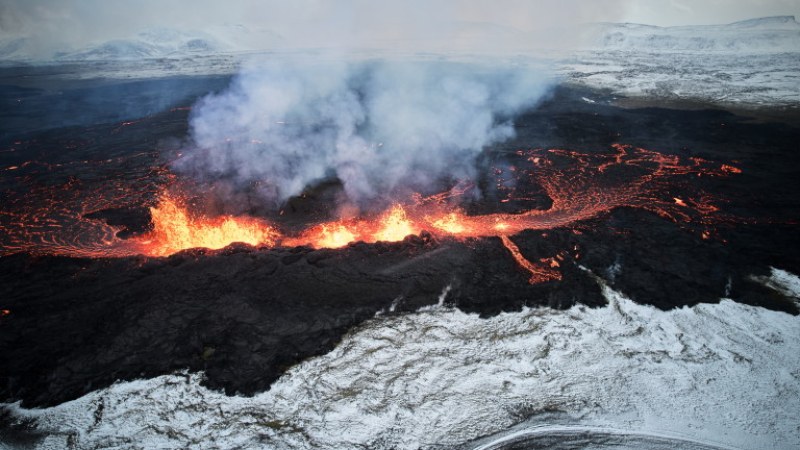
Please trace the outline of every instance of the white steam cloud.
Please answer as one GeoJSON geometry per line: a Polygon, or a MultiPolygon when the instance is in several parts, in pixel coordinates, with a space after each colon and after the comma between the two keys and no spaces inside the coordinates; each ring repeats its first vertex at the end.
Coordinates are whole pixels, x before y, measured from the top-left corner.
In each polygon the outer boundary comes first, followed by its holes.
{"type": "Polygon", "coordinates": [[[475,156],[486,146],[514,136],[512,117],[535,104],[549,91],[550,78],[526,65],[500,65],[445,61],[387,61],[337,62],[285,59],[254,64],[240,72],[227,91],[206,97],[194,107],[190,123],[192,144],[175,168],[212,182],[219,180],[239,187],[256,185],[258,194],[266,204],[278,206],[316,182],[335,177],[341,181],[349,201],[357,204],[388,199],[411,192],[439,188],[441,184],[473,177],[475,156]]]}

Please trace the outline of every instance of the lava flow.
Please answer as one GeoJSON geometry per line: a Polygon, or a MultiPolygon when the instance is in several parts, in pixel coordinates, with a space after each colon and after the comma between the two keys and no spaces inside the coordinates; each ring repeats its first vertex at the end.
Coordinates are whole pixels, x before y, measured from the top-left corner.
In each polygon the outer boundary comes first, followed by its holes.
{"type": "Polygon", "coordinates": [[[621,207],[644,208],[677,222],[700,224],[704,238],[711,234],[719,209],[709,201],[709,196],[697,191],[693,196],[671,194],[686,176],[722,177],[740,173],[740,169],[726,164],[720,165],[697,158],[682,158],[630,146],[615,145],[612,153],[591,154],[559,149],[520,151],[513,156],[526,164],[495,170],[499,192],[506,192],[502,202],[524,199],[531,194],[514,187],[525,178],[535,181],[553,202],[549,209],[533,209],[517,213],[467,214],[456,206],[461,190],[396,204],[381,214],[314,224],[296,233],[283,232],[275,225],[260,218],[227,216],[210,217],[194,214],[174,195],[164,193],[158,182],[138,188],[116,182],[101,182],[96,186],[98,195],[88,194],[77,179],[52,189],[32,189],[14,198],[0,216],[0,226],[3,230],[1,255],[19,252],[96,257],[114,257],[134,255],[166,256],[187,248],[202,247],[217,249],[238,241],[262,247],[309,245],[316,248],[341,248],[353,242],[398,241],[425,230],[440,237],[463,238],[499,237],[516,261],[531,274],[531,283],[560,279],[555,259],[529,262],[509,237],[526,230],[542,230],[568,226],[621,207]],[[86,217],[90,212],[132,205],[144,206],[153,195],[161,199],[150,208],[151,230],[125,240],[116,235],[123,228],[86,217]]]}

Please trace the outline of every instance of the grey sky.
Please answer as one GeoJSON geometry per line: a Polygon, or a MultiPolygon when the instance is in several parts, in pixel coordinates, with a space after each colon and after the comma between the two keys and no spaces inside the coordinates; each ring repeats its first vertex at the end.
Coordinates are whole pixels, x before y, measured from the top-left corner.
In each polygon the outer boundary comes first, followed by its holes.
{"type": "Polygon", "coordinates": [[[525,33],[537,33],[544,45],[560,43],[570,35],[557,32],[579,23],[607,21],[625,21],[662,25],[716,24],[772,15],[800,15],[800,2],[793,0],[409,0],[384,1],[362,0],[232,0],[222,1],[200,0],[0,0],[0,36],[29,36],[44,47],[79,46],[90,42],[127,37],[143,28],[154,27],[201,30],[213,25],[241,24],[251,28],[269,29],[286,38],[290,43],[305,46],[334,42],[351,45],[367,40],[423,40],[430,36],[448,36],[441,30],[453,23],[490,23],[525,33]]]}

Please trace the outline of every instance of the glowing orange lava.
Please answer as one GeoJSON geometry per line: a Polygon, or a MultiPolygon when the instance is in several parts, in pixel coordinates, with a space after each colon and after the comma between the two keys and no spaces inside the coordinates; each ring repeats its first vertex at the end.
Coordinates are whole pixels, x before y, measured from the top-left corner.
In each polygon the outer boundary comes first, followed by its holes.
{"type": "Polygon", "coordinates": [[[190,214],[184,205],[170,196],[164,196],[157,206],[150,208],[153,230],[135,241],[141,246],[143,253],[153,256],[163,256],[172,254],[185,249],[201,247],[212,249],[221,249],[237,241],[255,246],[274,246],[279,236],[276,230],[268,224],[255,218],[226,216],[211,218],[198,217],[190,214]]]}
{"type": "Polygon", "coordinates": [[[464,226],[463,214],[454,212],[446,214],[442,217],[438,217],[428,218],[428,222],[437,230],[448,234],[457,235],[468,233],[470,231],[464,226]]]}
{"type": "Polygon", "coordinates": [[[531,275],[529,279],[529,284],[535,284],[550,281],[562,279],[561,273],[553,269],[560,265],[553,259],[547,259],[548,265],[533,263],[523,256],[517,245],[506,235],[499,235],[504,246],[508,249],[512,256],[519,266],[528,271],[531,275]]]}
{"type": "Polygon", "coordinates": [[[412,223],[408,219],[405,210],[399,205],[395,205],[380,221],[381,226],[375,236],[375,241],[385,241],[392,242],[401,240],[407,236],[419,232],[412,227],[412,223]]]}
{"type": "MultiPolygon", "coordinates": [[[[468,215],[457,207],[459,198],[468,191],[468,185],[458,185],[449,191],[425,197],[414,195],[407,203],[397,204],[378,215],[313,224],[298,232],[282,232],[274,225],[262,219],[230,216],[206,217],[191,213],[183,203],[160,186],[174,186],[174,177],[162,168],[153,168],[123,177],[105,180],[87,189],[78,178],[68,177],[62,185],[45,186],[35,185],[17,195],[8,195],[0,214],[0,255],[24,251],[30,253],[93,257],[118,257],[135,255],[166,256],[187,248],[201,247],[219,249],[236,242],[265,247],[307,245],[316,248],[340,248],[354,242],[398,241],[426,230],[438,236],[460,239],[498,236],[519,265],[531,274],[531,283],[561,279],[558,269],[564,255],[530,262],[509,237],[526,230],[543,230],[568,226],[621,207],[643,208],[679,223],[699,223],[704,227],[702,238],[709,239],[720,214],[711,197],[700,192],[672,194],[677,178],[688,176],[722,177],[740,173],[741,169],[696,158],[683,158],[615,143],[610,153],[583,153],[561,149],[517,151],[517,156],[529,165],[517,164],[510,170],[494,170],[499,190],[509,178],[532,177],[552,201],[550,209],[532,209],[515,214],[507,213],[468,215]],[[134,205],[152,204],[153,189],[162,189],[157,205],[151,208],[152,230],[137,237],[122,239],[116,235],[122,229],[89,217],[92,212],[134,205]]],[[[125,164],[132,159],[150,156],[137,154],[122,159],[93,163],[84,161],[88,180],[95,169],[92,164],[125,164]]],[[[19,165],[25,170],[58,171],[63,167],[34,162],[19,165]]],[[[508,188],[500,201],[524,200],[531,194],[508,188]]]]}
{"type": "Polygon", "coordinates": [[[323,224],[310,230],[307,235],[307,239],[309,244],[317,248],[338,248],[343,247],[356,240],[356,235],[343,224],[323,224]]]}
{"type": "Polygon", "coordinates": [[[317,248],[339,248],[353,242],[361,241],[371,243],[380,241],[389,242],[395,242],[403,240],[407,236],[420,233],[422,229],[417,223],[409,218],[405,208],[398,204],[376,217],[359,219],[345,220],[323,223],[305,230],[297,236],[285,236],[281,242],[282,245],[288,246],[307,245],[317,248]]]}
{"type": "Polygon", "coordinates": [[[736,167],[730,165],[724,164],[720,167],[723,172],[735,174],[741,174],[742,170],[736,167]]]}

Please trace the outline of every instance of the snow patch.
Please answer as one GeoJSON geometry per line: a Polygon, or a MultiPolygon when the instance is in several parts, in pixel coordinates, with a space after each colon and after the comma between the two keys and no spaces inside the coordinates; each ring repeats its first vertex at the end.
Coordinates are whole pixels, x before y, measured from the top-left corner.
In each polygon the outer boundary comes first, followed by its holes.
{"type": "Polygon", "coordinates": [[[589,27],[588,35],[594,36],[585,47],[561,62],[561,72],[568,81],[593,88],[608,89],[620,95],[672,100],[690,100],[749,107],[773,105],[797,107],[800,102],[800,26],[792,16],[755,19],[719,26],[660,27],[636,24],[597,24],[589,27]]]}
{"type": "Polygon", "coordinates": [[[770,277],[752,276],[753,280],[761,283],[767,287],[776,291],[785,296],[793,299],[800,306],[800,277],[786,271],[772,267],[770,277]]]}
{"type": "Polygon", "coordinates": [[[620,50],[631,49],[652,51],[705,52],[753,52],[757,51],[776,52],[797,51],[800,46],[800,26],[792,15],[748,20],[725,25],[687,26],[663,27],[628,23],[618,24],[614,23],[594,24],[591,30],[595,36],[590,45],[595,48],[620,50]]]}
{"type": "MultiPolygon", "coordinates": [[[[440,308],[405,315],[375,318],[347,335],[333,352],[295,366],[275,383],[270,391],[251,397],[229,397],[201,386],[202,374],[182,373],[116,384],[62,405],[44,409],[25,409],[16,404],[4,406],[15,420],[34,419],[39,432],[47,434],[35,448],[63,448],[69,438],[80,449],[121,446],[203,448],[267,447],[281,449],[328,448],[427,448],[456,445],[527,423],[527,427],[552,425],[547,414],[555,411],[570,417],[572,426],[622,430],[630,434],[669,436],[721,446],[756,448],[792,448],[800,439],[800,430],[792,419],[800,414],[800,318],[723,299],[719,304],[705,304],[666,311],[634,303],[604,285],[608,307],[593,309],[578,305],[568,310],[526,309],[485,319],[453,309],[440,308]]],[[[789,284],[797,295],[796,276],[789,284]]]]}
{"type": "Polygon", "coordinates": [[[497,436],[479,440],[474,447],[466,447],[475,450],[500,450],[510,448],[525,448],[532,443],[532,448],[546,448],[550,450],[572,450],[579,447],[584,448],[611,448],[621,450],[637,450],[645,448],[651,450],[671,450],[675,449],[692,450],[710,450],[735,449],[734,447],[722,446],[716,443],[687,439],[675,435],[656,433],[632,433],[628,431],[607,427],[580,426],[566,425],[524,426],[517,430],[501,433],[497,436]]]}

